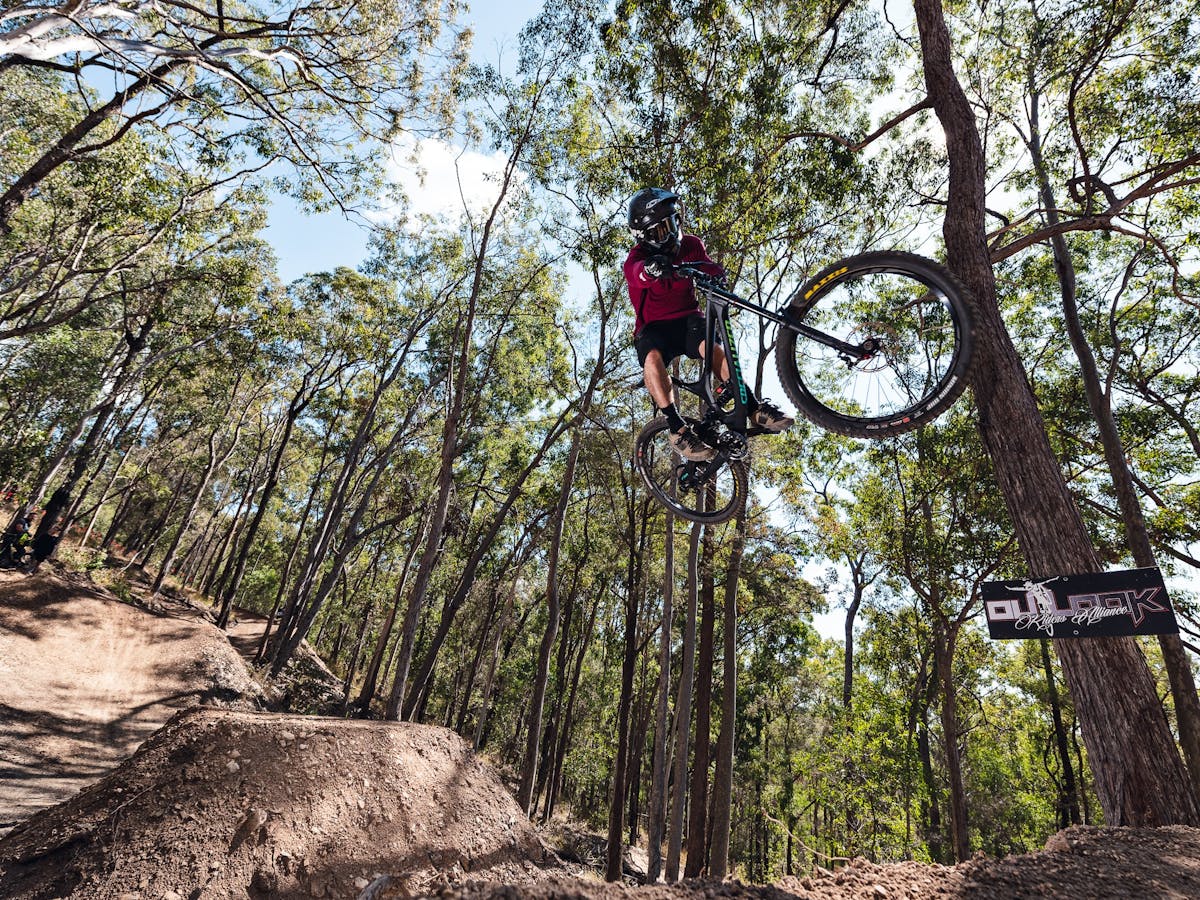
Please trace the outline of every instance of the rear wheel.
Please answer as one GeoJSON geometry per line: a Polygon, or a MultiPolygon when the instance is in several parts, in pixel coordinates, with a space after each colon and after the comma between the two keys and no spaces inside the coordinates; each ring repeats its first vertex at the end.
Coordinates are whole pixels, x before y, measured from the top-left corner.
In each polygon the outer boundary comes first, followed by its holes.
{"type": "Polygon", "coordinates": [[[968,292],[946,268],[923,257],[901,252],[873,252],[851,257],[825,268],[794,294],[785,311],[789,318],[864,350],[855,357],[782,327],[776,351],[776,366],[783,388],[801,413],[828,430],[855,437],[883,438],[908,431],[934,419],[949,407],[965,388],[972,347],[974,308],[968,292]]]}
{"type": "Polygon", "coordinates": [[[718,459],[705,462],[688,461],[679,456],[670,444],[666,419],[656,418],[643,428],[636,441],[636,465],[650,492],[663,505],[682,517],[694,522],[718,524],[733,518],[744,507],[748,493],[748,478],[745,463],[740,460],[718,459]]]}

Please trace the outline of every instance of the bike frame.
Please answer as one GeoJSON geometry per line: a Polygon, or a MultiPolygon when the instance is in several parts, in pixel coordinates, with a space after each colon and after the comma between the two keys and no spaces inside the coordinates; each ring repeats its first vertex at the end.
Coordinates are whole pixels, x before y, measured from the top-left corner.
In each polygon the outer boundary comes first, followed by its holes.
{"type": "Polygon", "coordinates": [[[729,430],[744,436],[766,433],[763,429],[748,427],[749,411],[746,405],[747,393],[731,322],[730,307],[744,309],[837,351],[851,361],[860,361],[873,355],[874,349],[865,345],[849,344],[803,323],[746,300],[715,284],[707,274],[690,266],[680,266],[675,268],[676,273],[690,278],[705,298],[705,349],[699,376],[694,382],[671,376],[675,385],[700,397],[707,405],[709,412],[706,418],[721,422],[729,430]],[[734,408],[727,413],[721,413],[711,388],[713,369],[710,357],[718,334],[723,338],[720,342],[724,347],[730,370],[730,379],[734,385],[734,408]]]}

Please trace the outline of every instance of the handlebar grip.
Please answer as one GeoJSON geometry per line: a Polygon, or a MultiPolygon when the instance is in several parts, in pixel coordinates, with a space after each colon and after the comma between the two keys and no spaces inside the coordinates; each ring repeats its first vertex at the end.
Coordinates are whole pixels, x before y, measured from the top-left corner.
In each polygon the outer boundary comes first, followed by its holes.
{"type": "Polygon", "coordinates": [[[677,265],[672,267],[675,273],[697,280],[704,283],[710,283],[716,281],[713,277],[702,271],[690,265],[677,265]]]}

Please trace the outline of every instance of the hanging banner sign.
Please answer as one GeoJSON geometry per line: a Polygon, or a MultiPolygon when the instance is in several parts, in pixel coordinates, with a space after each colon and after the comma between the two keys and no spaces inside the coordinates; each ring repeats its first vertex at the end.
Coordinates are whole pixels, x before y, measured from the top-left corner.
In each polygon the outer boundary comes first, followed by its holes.
{"type": "Polygon", "coordinates": [[[1054,577],[1037,581],[1017,580],[983,583],[982,594],[991,639],[1102,637],[1179,633],[1178,627],[1160,570],[1156,567],[1119,571],[1054,577]]]}

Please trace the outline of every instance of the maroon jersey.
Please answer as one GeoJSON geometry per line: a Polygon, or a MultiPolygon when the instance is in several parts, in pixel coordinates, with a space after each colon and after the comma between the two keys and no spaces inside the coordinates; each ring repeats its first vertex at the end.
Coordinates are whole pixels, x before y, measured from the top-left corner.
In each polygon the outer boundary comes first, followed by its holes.
{"type": "MultiPolygon", "coordinates": [[[[698,311],[699,307],[691,281],[682,277],[653,278],[644,271],[645,261],[654,252],[637,244],[630,252],[623,266],[631,303],[636,313],[635,334],[639,334],[646,323],[681,318],[698,311]]],[[[723,268],[711,260],[701,239],[695,235],[684,234],[674,260],[674,265],[690,265],[718,278],[724,275],[723,268]]]]}

